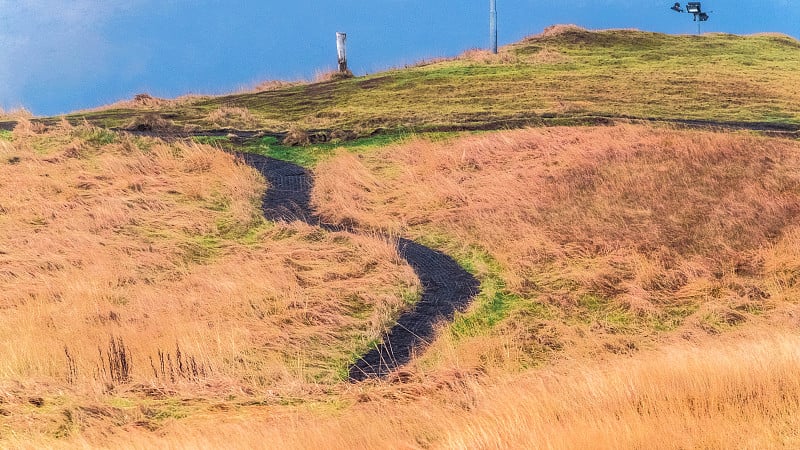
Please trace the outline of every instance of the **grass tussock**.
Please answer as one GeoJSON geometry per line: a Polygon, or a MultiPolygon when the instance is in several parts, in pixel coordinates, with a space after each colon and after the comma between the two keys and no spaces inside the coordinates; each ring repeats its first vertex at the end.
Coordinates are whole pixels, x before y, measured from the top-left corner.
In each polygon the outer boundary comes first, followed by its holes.
{"type": "Polygon", "coordinates": [[[210,98],[211,97],[206,95],[188,94],[172,99],[166,99],[153,96],[147,93],[138,93],[133,98],[122,100],[109,104],[80,111],[83,113],[104,112],[113,110],[140,111],[152,111],[164,108],[170,108],[179,107],[187,105],[210,98]]]}
{"type": "Polygon", "coordinates": [[[178,133],[187,130],[187,126],[181,126],[177,124],[173,120],[166,118],[161,114],[150,112],[133,116],[122,128],[126,130],[145,132],[150,132],[166,134],[178,133]]]}
{"type": "Polygon", "coordinates": [[[457,60],[467,61],[484,64],[513,64],[517,62],[515,55],[507,51],[499,52],[495,54],[490,51],[482,49],[470,49],[458,56],[457,60]]]}
{"type": "Polygon", "coordinates": [[[22,138],[44,133],[48,127],[42,123],[31,119],[25,116],[18,116],[15,118],[16,124],[13,130],[13,134],[15,137],[22,138]]]}
{"type": "Polygon", "coordinates": [[[266,80],[258,83],[250,90],[253,92],[264,92],[278,90],[308,84],[304,81],[294,81],[272,80],[266,80]]]}
{"type": "Polygon", "coordinates": [[[256,392],[309,382],[336,382],[347,364],[418,289],[413,271],[401,261],[392,243],[376,238],[327,233],[301,224],[266,224],[258,209],[265,186],[259,175],[229,154],[208,146],[190,143],[168,144],[157,140],[136,138],[84,126],[67,129],[57,128],[34,134],[14,132],[12,141],[0,140],[0,319],[0,391],[12,385],[20,398],[38,391],[45,397],[58,391],[106,393],[144,385],[179,392],[185,384],[189,395],[215,396],[232,389],[256,392]]]}
{"type": "Polygon", "coordinates": [[[323,83],[339,81],[349,79],[354,77],[354,74],[349,69],[343,72],[338,70],[333,70],[319,71],[315,74],[314,79],[314,83],[323,83]]]}
{"type": "Polygon", "coordinates": [[[23,119],[29,119],[33,118],[33,114],[25,108],[18,108],[7,111],[0,107],[0,120],[13,121],[23,119]]]}
{"type": "MultiPolygon", "coordinates": [[[[356,223],[363,227],[408,234],[452,253],[484,280],[484,295],[492,282],[492,292],[473,312],[479,322],[504,336],[497,349],[525,361],[525,354],[536,359],[552,351],[631,353],[662,333],[687,337],[720,333],[748,323],[763,324],[771,312],[793,310],[798,296],[796,253],[800,243],[796,222],[800,209],[800,148],[796,142],[733,134],[618,126],[614,127],[533,129],[465,137],[438,143],[422,139],[369,155],[343,154],[317,166],[316,207],[329,220],[356,223]]],[[[469,357],[471,345],[464,344],[464,352],[453,358],[485,365],[478,357],[469,357]]]]}
{"type": "Polygon", "coordinates": [[[256,119],[249,109],[238,107],[222,107],[213,111],[208,115],[207,120],[213,127],[220,128],[243,127],[246,129],[254,128],[258,123],[256,119]]]}

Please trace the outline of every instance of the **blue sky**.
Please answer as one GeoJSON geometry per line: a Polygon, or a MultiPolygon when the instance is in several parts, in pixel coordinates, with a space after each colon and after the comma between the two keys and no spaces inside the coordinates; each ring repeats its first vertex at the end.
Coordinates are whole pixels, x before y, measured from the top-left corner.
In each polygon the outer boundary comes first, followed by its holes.
{"type": "MultiPolygon", "coordinates": [[[[284,3],[271,0],[0,0],[0,107],[6,110],[22,106],[39,115],[52,115],[105,104],[144,92],[164,98],[190,93],[224,93],[251,86],[265,79],[312,79],[316,73],[336,67],[335,31],[347,31],[350,66],[358,74],[370,73],[427,58],[455,55],[469,48],[488,46],[488,0],[291,0],[284,3]]],[[[498,0],[500,45],[540,32],[551,24],[571,23],[593,29],[630,28],[680,34],[697,32],[690,15],[669,11],[673,1],[647,0],[632,1],[612,0],[498,0]]],[[[704,0],[704,9],[714,11],[702,31],[735,33],[780,32],[800,39],[800,2],[796,0],[704,0]]]]}

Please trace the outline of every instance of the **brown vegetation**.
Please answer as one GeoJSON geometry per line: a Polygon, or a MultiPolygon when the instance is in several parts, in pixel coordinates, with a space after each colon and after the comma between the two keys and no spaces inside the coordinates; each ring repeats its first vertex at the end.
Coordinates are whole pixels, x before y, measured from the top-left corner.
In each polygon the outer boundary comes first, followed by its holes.
{"type": "Polygon", "coordinates": [[[254,92],[262,92],[278,90],[286,88],[291,87],[307,84],[307,82],[303,81],[294,81],[272,80],[268,80],[257,83],[252,90],[254,92]]]}
{"type": "Polygon", "coordinates": [[[60,128],[37,134],[15,130],[13,142],[0,140],[0,377],[0,399],[5,389],[46,396],[62,389],[96,395],[137,384],[181,392],[181,382],[210,397],[232,390],[255,392],[314,381],[337,381],[349,359],[382,329],[389,316],[415,294],[417,282],[412,270],[398,258],[393,244],[380,239],[324,232],[302,224],[269,224],[260,217],[260,197],[265,187],[259,175],[227,153],[197,144],[166,144],[157,140],[135,138],[88,127],[60,128]]]}
{"type": "Polygon", "coordinates": [[[316,83],[320,83],[338,81],[353,78],[354,75],[349,69],[344,72],[337,70],[333,70],[319,71],[315,74],[314,81],[316,83]]]}
{"type": "Polygon", "coordinates": [[[671,130],[634,126],[533,129],[431,140],[417,139],[370,153],[342,153],[316,167],[315,204],[326,219],[413,237],[451,252],[485,282],[481,300],[442,334],[419,359],[389,380],[351,386],[337,382],[336,370],[417,287],[410,269],[401,264],[392,245],[380,239],[325,232],[300,224],[268,224],[259,219],[258,205],[264,182],[228,154],[203,146],[122,137],[96,129],[64,125],[44,133],[21,126],[11,142],[0,140],[0,407],[0,446],[301,448],[667,448],[796,447],[800,442],[798,307],[800,268],[800,143],[745,134],[671,130]],[[506,303],[492,312],[492,297],[506,303]]]}
{"type": "Polygon", "coordinates": [[[163,115],[151,112],[140,115],[134,116],[123,128],[127,130],[153,132],[165,134],[178,133],[186,130],[187,127],[178,125],[173,121],[164,117],[163,115]]]}
{"type": "MultiPolygon", "coordinates": [[[[135,425],[123,434],[100,436],[95,429],[65,441],[71,445],[94,446],[99,443],[116,448],[264,448],[287,449],[316,448],[539,448],[562,449],[629,448],[667,449],[684,448],[796,448],[800,443],[800,384],[796,375],[800,367],[800,340],[792,334],[757,338],[749,342],[725,341],[714,344],[684,345],[631,358],[617,358],[604,364],[571,362],[487,383],[456,372],[446,379],[430,379],[377,389],[371,387],[355,389],[347,397],[358,402],[339,412],[307,406],[300,411],[283,408],[241,408],[235,413],[214,410],[180,421],[170,421],[157,435],[135,425]]],[[[76,412],[76,423],[97,424],[104,413],[109,421],[118,412],[97,408],[76,412]]],[[[18,446],[52,445],[52,439],[42,438],[32,441],[11,441],[18,446]]]]}
{"type": "MultiPolygon", "coordinates": [[[[693,339],[750,324],[760,327],[796,310],[799,234],[796,222],[800,209],[800,145],[796,142],[738,134],[656,129],[634,126],[533,129],[467,137],[441,143],[422,140],[392,147],[371,156],[344,154],[317,167],[316,205],[327,220],[355,223],[362,227],[414,235],[465,259],[485,251],[498,264],[505,291],[518,299],[508,304],[494,333],[501,338],[490,354],[528,364],[557,349],[577,354],[632,353],[663,335],[693,339]]],[[[486,365],[473,340],[469,341],[451,364],[486,365]]],[[[485,261],[470,261],[479,277],[491,272],[485,261]]],[[[488,343],[482,333],[479,342],[488,343]]]]}
{"type": "Polygon", "coordinates": [[[17,108],[6,112],[3,108],[0,108],[0,120],[7,120],[30,119],[33,117],[33,114],[25,108],[17,108]]]}
{"type": "Polygon", "coordinates": [[[200,101],[206,100],[212,97],[205,95],[189,94],[171,99],[166,99],[155,97],[147,93],[135,94],[132,99],[125,99],[113,103],[79,111],[76,113],[81,113],[102,112],[112,110],[139,110],[150,111],[157,110],[161,108],[177,108],[200,101]]]}
{"type": "Polygon", "coordinates": [[[239,127],[243,127],[246,129],[256,127],[258,123],[256,119],[249,109],[240,107],[220,107],[209,114],[206,120],[214,127],[218,128],[239,127]]]}

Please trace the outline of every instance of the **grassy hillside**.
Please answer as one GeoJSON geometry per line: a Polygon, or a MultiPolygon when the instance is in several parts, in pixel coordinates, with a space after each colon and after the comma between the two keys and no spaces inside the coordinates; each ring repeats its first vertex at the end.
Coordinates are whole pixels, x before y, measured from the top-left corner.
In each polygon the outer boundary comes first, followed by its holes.
{"type": "Polygon", "coordinates": [[[336,377],[337,369],[392,304],[402,303],[415,282],[384,241],[323,232],[298,224],[270,224],[254,219],[253,201],[263,187],[254,174],[214,148],[129,138],[90,127],[60,131],[21,127],[0,143],[2,196],[3,340],[0,373],[0,442],[8,446],[213,447],[245,448],[394,447],[450,448],[499,447],[732,447],[746,441],[757,447],[796,446],[800,390],[792,375],[800,368],[797,340],[800,185],[800,145],[794,141],[731,133],[681,131],[635,126],[530,129],[432,140],[419,139],[357,155],[343,152],[317,165],[316,206],[327,217],[411,236],[454,255],[483,281],[477,304],[442,331],[429,350],[389,381],[352,386],[336,377]],[[121,377],[126,354],[131,370],[121,377]]]}
{"type": "Polygon", "coordinates": [[[416,140],[358,157],[346,153],[318,165],[314,198],[319,211],[328,219],[413,236],[458,256],[484,283],[479,303],[449,330],[459,351],[451,363],[465,366],[499,358],[513,367],[536,365],[566,351],[574,356],[632,352],[672,337],[690,338],[725,332],[742,326],[763,327],[796,313],[795,256],[800,242],[796,222],[800,209],[800,145],[794,141],[752,137],[744,134],[664,130],[629,125],[613,127],[571,128],[543,128],[456,138],[440,142],[416,140]]]}
{"type": "Polygon", "coordinates": [[[195,400],[176,406],[173,400],[215,398],[235,406],[240,395],[250,402],[269,397],[278,404],[283,397],[316,392],[320,383],[334,385],[346,378],[348,364],[377,336],[390,315],[415,297],[419,284],[411,268],[400,260],[392,243],[379,238],[325,232],[300,224],[273,224],[261,218],[260,197],[266,187],[257,172],[237,162],[233,156],[209,146],[133,138],[90,127],[73,128],[67,124],[47,130],[23,121],[10,136],[0,136],[0,383],[0,441],[14,433],[33,432],[64,436],[85,426],[63,415],[81,414],[84,408],[100,407],[99,417],[110,420],[118,414],[157,428],[164,420],[187,414],[195,400]]]}
{"type": "Polygon", "coordinates": [[[496,56],[480,52],[360,78],[273,86],[263,92],[165,101],[148,97],[60,119],[29,120],[23,110],[0,118],[0,447],[207,448],[665,448],[798,447],[800,409],[798,318],[800,314],[800,141],[744,132],[677,129],[669,125],[607,124],[609,117],[727,123],[790,130],[800,126],[800,43],[785,36],[671,36],[627,30],[593,32],[563,25],[505,48],[496,56]],[[393,313],[419,296],[420,282],[383,233],[405,236],[449,254],[482,282],[475,303],[451,324],[441,323],[436,339],[407,366],[386,380],[352,384],[344,380],[346,366],[390,322],[393,313]],[[260,196],[271,186],[229,152],[244,149],[295,161],[314,171],[313,205],[324,219],[350,223],[364,234],[326,231],[299,223],[271,223],[260,218],[260,196]],[[113,132],[95,125],[168,131],[228,128],[264,132],[243,143],[220,135],[173,142],[113,132]],[[600,127],[555,126],[475,133],[463,130],[603,123],[600,127]]]}
{"type": "Polygon", "coordinates": [[[143,102],[140,108],[113,109],[70,116],[75,119],[87,118],[100,125],[122,127],[153,119],[144,117],[149,112],[157,112],[162,119],[182,126],[272,130],[279,132],[291,130],[350,130],[365,136],[377,129],[449,130],[454,129],[499,129],[527,124],[584,122],[602,118],[628,117],[673,120],[701,120],[760,123],[794,127],[800,126],[800,43],[788,37],[776,35],[746,36],[711,34],[700,36],[676,36],[628,30],[588,31],[576,27],[560,26],[502,49],[497,57],[480,51],[470,51],[460,57],[353,79],[297,85],[261,92],[200,99],[189,98],[176,102],[143,102]]]}

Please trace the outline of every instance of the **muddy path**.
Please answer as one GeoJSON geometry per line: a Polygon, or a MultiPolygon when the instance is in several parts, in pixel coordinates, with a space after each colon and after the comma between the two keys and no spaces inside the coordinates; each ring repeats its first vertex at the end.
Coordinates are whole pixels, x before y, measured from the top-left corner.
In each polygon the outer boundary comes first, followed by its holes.
{"type": "MultiPolygon", "coordinates": [[[[361,381],[369,378],[384,377],[413,358],[415,352],[423,348],[434,339],[437,324],[452,321],[457,311],[464,311],[479,290],[479,282],[447,255],[404,238],[396,240],[399,255],[404,258],[415,271],[421,282],[423,290],[420,300],[409,310],[400,315],[395,325],[384,334],[381,343],[359,358],[349,369],[350,381],[361,381]]],[[[262,209],[267,220],[299,220],[332,231],[358,232],[349,225],[324,223],[312,210],[310,201],[313,178],[312,174],[304,168],[284,161],[253,154],[242,154],[240,159],[256,169],[266,178],[270,185],[263,199],[262,209]]]]}

